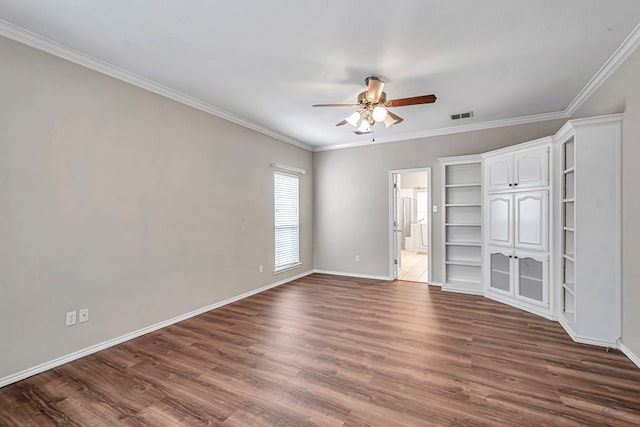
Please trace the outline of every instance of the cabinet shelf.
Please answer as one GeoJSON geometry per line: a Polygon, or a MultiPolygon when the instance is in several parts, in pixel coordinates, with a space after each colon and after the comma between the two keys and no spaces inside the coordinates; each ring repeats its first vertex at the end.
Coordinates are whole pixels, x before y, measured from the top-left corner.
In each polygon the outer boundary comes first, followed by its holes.
{"type": "Polygon", "coordinates": [[[475,246],[479,247],[481,246],[481,242],[469,241],[461,241],[457,242],[453,241],[454,242],[445,242],[445,245],[452,246],[475,246]]]}
{"type": "Polygon", "coordinates": [[[502,274],[508,276],[510,275],[510,273],[509,271],[505,271],[497,269],[491,269],[492,274],[493,273],[502,274]]]}
{"type": "Polygon", "coordinates": [[[447,283],[449,284],[458,285],[477,285],[481,284],[481,280],[476,280],[465,278],[457,278],[454,276],[452,276],[447,279],[447,283]]]}
{"type": "Polygon", "coordinates": [[[567,226],[563,227],[563,228],[565,232],[566,231],[575,232],[575,227],[572,227],[567,226]]]}
{"type": "Polygon", "coordinates": [[[472,187],[479,187],[482,185],[479,183],[467,183],[465,184],[449,184],[445,185],[445,188],[453,188],[472,187]]]}
{"type": "Polygon", "coordinates": [[[566,282],[567,283],[563,283],[563,288],[565,289],[573,295],[575,295],[575,285],[574,283],[566,282]]]}
{"type": "Polygon", "coordinates": [[[574,254],[564,254],[563,257],[564,258],[567,260],[572,261],[570,262],[575,262],[574,254]]]}
{"type": "Polygon", "coordinates": [[[479,156],[466,156],[462,158],[455,158],[439,159],[442,164],[442,179],[443,189],[442,198],[444,231],[443,240],[443,285],[458,290],[479,290],[482,282],[482,256],[481,251],[482,239],[482,162],[479,156]]]}
{"type": "Polygon", "coordinates": [[[573,197],[569,197],[571,198],[567,198],[563,199],[563,202],[566,203],[571,203],[575,202],[575,198],[573,197]]]}
{"type": "Polygon", "coordinates": [[[473,267],[481,267],[481,261],[467,260],[447,260],[445,263],[448,265],[461,265],[473,267]]]}
{"type": "Polygon", "coordinates": [[[524,279],[537,282],[543,282],[543,279],[538,277],[534,277],[523,275],[521,275],[520,278],[523,279],[524,279]]]}
{"type": "Polygon", "coordinates": [[[575,166],[572,166],[564,170],[564,173],[565,175],[571,173],[575,171],[575,166]]]}

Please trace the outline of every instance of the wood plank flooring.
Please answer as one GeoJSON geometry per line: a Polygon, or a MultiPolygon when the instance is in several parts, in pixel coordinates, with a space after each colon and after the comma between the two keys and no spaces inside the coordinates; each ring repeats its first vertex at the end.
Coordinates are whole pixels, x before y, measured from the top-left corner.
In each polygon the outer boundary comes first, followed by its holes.
{"type": "Polygon", "coordinates": [[[640,425],[640,370],[619,352],[573,343],[558,324],[480,297],[447,293],[421,283],[376,281],[315,274],[111,348],[0,389],[0,425],[141,426],[208,425],[237,426],[358,426],[365,425],[388,426],[470,425],[529,426],[640,425]]]}

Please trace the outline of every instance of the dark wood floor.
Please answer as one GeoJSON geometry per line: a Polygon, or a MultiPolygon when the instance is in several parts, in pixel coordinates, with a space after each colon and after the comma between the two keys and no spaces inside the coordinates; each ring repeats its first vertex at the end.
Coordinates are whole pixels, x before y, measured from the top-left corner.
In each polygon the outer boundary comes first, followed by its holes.
{"type": "Polygon", "coordinates": [[[407,282],[383,282],[315,274],[136,339],[0,389],[0,425],[82,425],[182,425],[267,426],[446,425],[556,426],[571,425],[640,425],[640,370],[619,352],[573,343],[558,324],[480,297],[446,293],[423,284],[407,282]]]}

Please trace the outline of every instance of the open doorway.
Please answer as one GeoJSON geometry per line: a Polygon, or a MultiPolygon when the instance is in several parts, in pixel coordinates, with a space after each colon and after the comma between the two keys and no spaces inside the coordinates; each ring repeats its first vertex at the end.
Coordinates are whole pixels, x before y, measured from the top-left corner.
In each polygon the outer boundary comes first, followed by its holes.
{"type": "Polygon", "coordinates": [[[430,275],[430,260],[429,253],[431,234],[430,202],[431,198],[430,185],[430,168],[422,168],[396,171],[391,172],[392,209],[393,214],[392,227],[392,265],[395,279],[402,280],[428,283],[430,275]]]}

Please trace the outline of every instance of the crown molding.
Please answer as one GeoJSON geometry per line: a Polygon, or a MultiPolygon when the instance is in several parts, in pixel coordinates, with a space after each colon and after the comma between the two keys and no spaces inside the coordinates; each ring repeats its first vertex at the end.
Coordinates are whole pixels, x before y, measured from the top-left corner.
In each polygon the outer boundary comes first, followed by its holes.
{"type": "Polygon", "coordinates": [[[360,146],[386,143],[445,135],[474,131],[525,124],[558,119],[567,119],[569,116],[563,111],[504,119],[477,123],[436,129],[412,133],[403,134],[392,137],[378,138],[374,142],[368,141],[360,141],[336,145],[317,147],[314,148],[314,152],[326,151],[356,147],[360,146]]]}
{"type": "Polygon", "coordinates": [[[580,107],[601,85],[627,58],[635,49],[640,43],[640,24],[638,24],[630,34],[599,70],[584,87],[567,107],[564,111],[570,118],[580,107]]]}
{"type": "Polygon", "coordinates": [[[311,146],[248,121],[196,98],[165,86],[145,77],[136,74],[50,39],[0,19],[0,35],[90,69],[141,88],[199,110],[284,142],[312,152],[311,146]]]}
{"type": "Polygon", "coordinates": [[[24,44],[149,91],[271,137],[309,151],[317,152],[342,149],[445,135],[551,120],[570,118],[580,107],[625,60],[640,44],[640,23],[636,27],[566,108],[562,111],[449,127],[379,138],[375,141],[363,140],[328,146],[312,146],[256,124],[218,108],[194,97],[167,87],[147,78],[128,71],[57,42],[0,19],[0,35],[24,44]]]}

